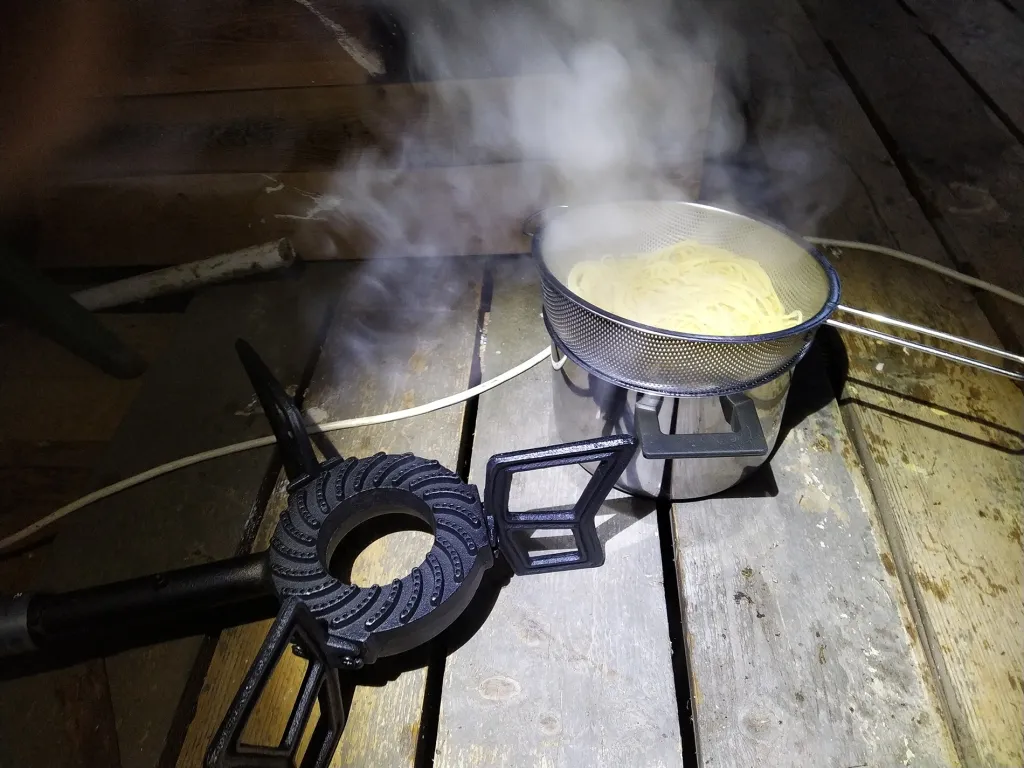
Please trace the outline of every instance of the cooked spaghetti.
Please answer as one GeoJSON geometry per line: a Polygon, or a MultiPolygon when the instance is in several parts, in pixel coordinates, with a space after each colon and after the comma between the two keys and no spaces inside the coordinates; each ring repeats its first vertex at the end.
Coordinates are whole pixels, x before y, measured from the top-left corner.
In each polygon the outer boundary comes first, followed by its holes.
{"type": "Polygon", "coordinates": [[[624,318],[665,330],[716,336],[739,336],[763,334],[795,326],[804,320],[801,311],[786,311],[768,275],[757,261],[739,256],[724,249],[685,240],[659,251],[622,257],[607,257],[575,263],[568,276],[568,288],[578,296],[600,308],[624,318]]]}

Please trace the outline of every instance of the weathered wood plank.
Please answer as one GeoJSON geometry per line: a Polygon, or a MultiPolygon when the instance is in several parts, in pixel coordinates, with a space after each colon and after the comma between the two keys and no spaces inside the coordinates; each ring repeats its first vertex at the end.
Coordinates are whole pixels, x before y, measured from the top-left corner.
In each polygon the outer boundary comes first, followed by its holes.
{"type": "Polygon", "coordinates": [[[407,255],[453,255],[515,252],[525,250],[526,242],[520,231],[522,218],[559,195],[551,190],[551,169],[543,164],[516,164],[446,169],[424,169],[397,174],[357,174],[347,177],[326,171],[295,174],[228,174],[146,177],[77,184],[56,189],[41,203],[40,220],[48,223],[41,235],[39,260],[48,266],[98,264],[172,264],[209,256],[281,237],[293,237],[302,258],[368,258],[376,249],[382,233],[395,224],[404,225],[406,242],[391,243],[396,253],[407,255]],[[367,218],[355,220],[346,217],[345,199],[367,203],[357,212],[367,218]],[[370,202],[382,206],[368,210],[370,202]]]}
{"type": "MultiPolygon", "coordinates": [[[[183,318],[175,339],[145,377],[143,387],[99,465],[94,481],[97,486],[168,460],[267,432],[267,426],[252,407],[252,390],[232,350],[235,337],[244,336],[261,349],[287,385],[295,385],[314,348],[315,333],[331,298],[329,265],[311,267],[301,278],[213,288],[194,299],[183,318]]],[[[234,555],[270,458],[269,450],[225,458],[217,464],[193,467],[130,490],[74,514],[61,524],[38,587],[61,591],[234,555]]],[[[120,654],[105,660],[122,766],[150,766],[158,764],[176,708],[202,639],[193,638],[120,654]]],[[[50,736],[60,722],[33,716],[23,697],[19,711],[4,715],[3,727],[18,735],[19,743],[50,745],[54,764],[60,764],[62,745],[50,736]]],[[[16,682],[40,701],[55,695],[51,688],[76,670],[16,682]]]]}
{"type": "MultiPolygon", "coordinates": [[[[445,671],[435,766],[592,765],[681,766],[682,757],[657,523],[652,502],[628,499],[617,493],[605,508],[611,519],[604,520],[607,560],[602,568],[511,579],[478,632],[448,658],[445,671]]],[[[480,398],[470,480],[482,486],[487,459],[496,452],[546,445],[558,441],[551,418],[550,369],[544,364],[480,398]]],[[[530,356],[549,343],[540,318],[540,290],[534,265],[525,258],[496,270],[482,363],[485,379],[530,356]]],[[[590,478],[580,467],[563,467],[527,476],[515,508],[527,509],[572,502],[590,478]]]]}
{"type": "MultiPolygon", "coordinates": [[[[12,533],[89,490],[90,479],[105,446],[141,388],[141,379],[119,380],[105,375],[56,344],[29,329],[10,324],[0,329],[0,485],[5,492],[0,500],[0,537],[12,533]]],[[[106,315],[102,321],[149,363],[157,359],[176,329],[180,315],[106,315]]],[[[7,553],[0,561],[0,588],[14,592],[33,584],[33,575],[45,557],[46,543],[20,555],[7,553]]]]}
{"type": "Polygon", "coordinates": [[[331,0],[316,0],[312,5],[324,15],[320,19],[314,11],[293,0],[273,0],[269,2],[230,0],[213,4],[188,1],[169,5],[158,2],[131,3],[130,16],[129,47],[121,51],[125,60],[120,77],[107,85],[108,95],[169,93],[191,91],[215,91],[252,88],[280,88],[318,84],[349,84],[366,82],[370,74],[339,45],[337,34],[324,19],[334,22],[365,45],[371,44],[366,13],[348,3],[331,0]]]}
{"type": "Polygon", "coordinates": [[[906,0],[907,6],[919,16],[924,28],[944,48],[986,93],[1015,127],[1019,137],[1024,131],[1024,91],[1020,86],[1024,80],[1024,53],[1019,44],[1024,31],[1024,22],[1012,6],[998,0],[976,0],[968,4],[955,3],[942,0],[906,0]]]}
{"type": "Polygon", "coordinates": [[[528,246],[519,229],[523,217],[550,203],[573,203],[599,196],[683,195],[699,172],[712,90],[711,66],[697,61],[667,76],[658,70],[642,70],[621,94],[622,107],[653,117],[634,126],[609,125],[600,139],[616,146],[616,170],[594,169],[579,161],[579,139],[563,125],[577,116],[567,112],[581,89],[594,88],[585,75],[562,75],[373,86],[171,96],[123,101],[124,111],[64,179],[55,179],[37,200],[40,262],[46,265],[177,263],[285,236],[294,236],[301,256],[312,259],[366,257],[373,255],[472,255],[519,252],[528,246]],[[115,179],[85,178],[110,173],[115,179]]]}
{"type": "MultiPolygon", "coordinates": [[[[100,130],[65,163],[62,176],[72,180],[159,174],[245,172],[293,172],[336,169],[356,165],[372,168],[473,165],[555,159],[572,151],[569,138],[552,132],[541,141],[531,123],[548,119],[558,120],[565,101],[589,83],[579,75],[551,73],[546,75],[355,86],[334,86],[177,94],[119,99],[100,130]]],[[[709,65],[696,63],[687,70],[656,77],[665,99],[699,105],[708,99],[711,81],[709,65]]],[[[701,126],[681,126],[670,135],[674,145],[691,140],[687,132],[701,130],[701,126]]]]}
{"type": "MultiPolygon", "coordinates": [[[[30,441],[35,443],[93,441],[105,442],[111,438],[142,385],[142,379],[118,380],[105,375],[63,348],[30,329],[9,325],[0,332],[0,434],[4,440],[30,441]]],[[[165,348],[180,323],[181,314],[104,314],[101,321],[148,362],[154,362],[165,348]]]]}
{"type": "MultiPolygon", "coordinates": [[[[0,500],[0,537],[9,535],[90,490],[95,469],[109,440],[140,389],[141,379],[125,381],[106,376],[58,345],[32,331],[10,323],[0,330],[0,486],[5,490],[0,500]]],[[[176,330],[180,314],[106,315],[102,321],[150,363],[160,355],[176,330]]],[[[0,557],[0,590],[11,594],[34,584],[40,567],[44,566],[50,541],[37,541],[18,552],[9,552],[0,557]]]]}
{"type": "Polygon", "coordinates": [[[112,707],[103,660],[94,660],[67,670],[47,681],[42,678],[25,678],[4,683],[0,704],[0,751],[9,765],[45,765],[57,768],[87,768],[98,765],[115,766],[119,764],[116,723],[112,707]],[[30,728],[46,729],[45,734],[25,730],[26,724],[30,728]]]}
{"type": "MultiPolygon", "coordinates": [[[[834,400],[808,415],[787,434],[770,465],[778,493],[743,499],[725,497],[673,506],[677,564],[683,600],[699,757],[706,766],[750,766],[784,753],[792,765],[901,765],[950,766],[958,762],[938,705],[926,681],[929,672],[916,661],[905,626],[911,620],[901,593],[886,578],[881,557],[888,556],[887,545],[873,533],[874,503],[834,400]]],[[[811,358],[802,365],[806,390],[790,392],[793,399],[819,398],[829,388],[823,372],[811,358]]]]}
{"type": "Polygon", "coordinates": [[[363,164],[379,168],[433,165],[457,166],[549,158],[527,156],[512,135],[515,107],[522,109],[525,99],[539,106],[573,85],[550,76],[373,85],[250,90],[219,93],[194,93],[119,99],[101,131],[77,151],[64,173],[76,179],[186,173],[257,172],[271,173],[338,169],[343,161],[355,163],[357,152],[374,152],[363,164]],[[484,132],[479,123],[486,118],[489,129],[484,132]]]}
{"type": "MultiPolygon", "coordinates": [[[[96,455],[103,450],[103,443],[60,444],[63,455],[54,462],[32,443],[15,443],[4,441],[0,443],[0,451],[17,450],[29,463],[0,463],[0,486],[5,490],[0,503],[0,536],[10,535],[39,519],[54,509],[79,497],[90,490],[96,455]]],[[[9,594],[21,591],[36,581],[36,573],[45,562],[50,541],[37,541],[18,551],[6,553],[0,559],[0,591],[9,594]]]]}
{"type": "MultiPolygon", "coordinates": [[[[477,263],[425,261],[416,263],[394,261],[382,272],[379,263],[349,269],[351,279],[335,317],[305,403],[307,415],[317,420],[336,419],[393,411],[459,391],[468,385],[475,341],[482,273],[477,263]],[[414,290],[408,283],[410,274],[416,274],[414,290]],[[373,288],[377,279],[383,279],[383,288],[373,288]]],[[[343,738],[333,765],[413,766],[427,670],[412,669],[382,687],[357,687],[343,738]]],[[[219,642],[177,765],[198,766],[270,624],[266,622],[225,631],[219,642]]],[[[341,455],[367,456],[379,451],[397,453],[410,451],[454,468],[458,456],[464,406],[457,406],[410,420],[332,433],[327,438],[341,455]]],[[[375,541],[353,567],[352,578],[359,583],[384,583],[421,562],[429,547],[429,535],[402,532],[375,541]]],[[[247,737],[258,743],[280,730],[292,706],[284,692],[297,686],[302,664],[290,658],[258,710],[247,737]]],[[[279,484],[253,549],[267,547],[286,497],[279,484]]]]}
{"type": "MultiPolygon", "coordinates": [[[[292,237],[300,256],[306,259],[368,258],[375,255],[418,256],[503,254],[527,251],[529,243],[520,230],[525,217],[543,207],[569,198],[572,185],[551,163],[531,162],[387,172],[248,174],[205,174],[132,178],[76,184],[55,189],[40,204],[39,219],[47,224],[40,233],[39,260],[47,266],[102,264],[172,264],[206,257],[283,237],[292,237]]],[[[666,176],[665,182],[685,191],[699,172],[690,167],[666,176]]]]}
{"type": "MultiPolygon", "coordinates": [[[[141,380],[125,381],[106,376],[54,343],[18,326],[8,325],[0,330],[0,484],[4,491],[0,506],[0,536],[12,533],[91,489],[97,461],[141,387],[141,380]]],[[[33,744],[19,733],[0,727],[0,754],[18,758],[24,765],[49,764],[64,768],[115,763],[118,754],[116,729],[103,661],[96,661],[78,668],[54,680],[53,696],[42,702],[33,694],[40,684],[38,680],[22,680],[4,687],[4,699],[22,710],[27,702],[47,708],[34,710],[32,717],[59,727],[46,741],[33,744]]],[[[180,316],[172,315],[107,316],[104,322],[151,364],[160,354],[176,328],[180,316]]],[[[0,559],[0,591],[11,594],[36,583],[41,568],[45,566],[52,542],[41,542],[15,553],[6,553],[0,559]]],[[[7,709],[1,705],[0,719],[6,720],[7,709]]]]}
{"type": "MultiPolygon", "coordinates": [[[[1024,235],[1024,148],[988,111],[983,101],[897,5],[886,0],[867,0],[855,4],[804,0],[819,33],[835,47],[895,144],[931,210],[930,214],[945,224],[947,235],[955,240],[958,260],[971,265],[981,277],[1018,293],[1024,291],[1024,262],[1019,257],[1019,245],[1024,235]]],[[[1019,342],[1024,335],[1024,309],[1004,301],[998,308],[1009,320],[1019,342]]]]}
{"type": "MultiPolygon", "coordinates": [[[[1020,433],[1024,424],[1024,402],[1009,381],[848,336],[850,369],[843,410],[859,444],[896,561],[884,561],[891,576],[899,576],[915,614],[915,625],[944,695],[960,751],[967,764],[1019,764],[1024,689],[1014,686],[1024,664],[1020,627],[1024,614],[1017,598],[1024,555],[1015,543],[1022,496],[1020,433]],[[977,568],[994,575],[989,583],[977,568]],[[941,600],[930,587],[946,592],[941,600]]],[[[757,131],[764,140],[815,124],[830,136],[841,165],[834,174],[836,186],[845,178],[843,203],[819,224],[820,234],[890,245],[947,264],[948,259],[933,231],[802,12],[792,4],[776,3],[772,18],[748,18],[760,35],[752,47],[763,102],[757,131]],[[770,106],[773,93],[792,92],[793,107],[783,120],[770,106]]],[[[845,252],[835,262],[842,276],[845,302],[995,344],[994,333],[969,292],[961,286],[881,256],[845,252]]]]}
{"type": "MultiPolygon", "coordinates": [[[[1011,382],[986,373],[908,354],[898,348],[848,341],[851,363],[845,398],[861,446],[870,456],[869,472],[883,512],[900,540],[893,546],[896,561],[885,563],[890,572],[905,568],[904,582],[923,613],[922,629],[951,700],[956,730],[967,765],[1013,766],[1024,762],[1024,686],[1024,609],[1021,599],[1024,552],[1020,543],[1024,492],[1024,397],[1011,382]]],[[[893,311],[922,324],[958,329],[962,325],[978,339],[993,336],[964,291],[906,269],[892,268],[881,279],[875,263],[844,255],[840,267],[850,295],[859,297],[858,305],[881,311],[893,311]],[[957,307],[964,322],[951,322],[949,307],[957,307]]]]}

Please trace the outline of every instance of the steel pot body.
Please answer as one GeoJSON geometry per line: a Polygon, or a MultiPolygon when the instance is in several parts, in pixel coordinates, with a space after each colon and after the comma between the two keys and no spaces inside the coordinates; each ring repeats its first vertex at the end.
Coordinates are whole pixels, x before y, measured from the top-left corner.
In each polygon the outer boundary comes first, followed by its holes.
{"type": "Polygon", "coordinates": [[[794,366],[807,353],[817,329],[839,304],[839,276],[820,252],[793,235],[765,222],[719,208],[683,201],[627,201],[561,208],[532,231],[532,252],[540,271],[545,325],[553,341],[553,390],[556,427],[560,441],[571,441],[625,433],[636,436],[640,447],[616,486],[627,493],[682,500],[709,496],[734,486],[766,461],[776,443],[794,366]],[[746,336],[711,336],[654,327],[597,306],[568,288],[573,269],[583,261],[610,255],[649,253],[686,241],[722,249],[758,263],[776,291],[782,305],[802,318],[790,328],[746,336]]]}
{"type": "Polygon", "coordinates": [[[636,495],[684,500],[709,496],[732,487],[765,463],[777,440],[792,374],[790,368],[771,381],[744,392],[727,396],[675,397],[645,393],[613,384],[556,351],[560,347],[554,342],[551,372],[555,421],[559,441],[572,441],[618,434],[634,434],[641,446],[615,486],[622,491],[636,495]]]}

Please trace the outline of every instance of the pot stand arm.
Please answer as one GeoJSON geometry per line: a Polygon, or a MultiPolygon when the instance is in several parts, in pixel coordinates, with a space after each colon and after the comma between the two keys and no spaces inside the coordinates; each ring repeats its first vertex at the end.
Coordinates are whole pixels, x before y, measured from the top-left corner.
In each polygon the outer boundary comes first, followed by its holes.
{"type": "Polygon", "coordinates": [[[273,432],[282,457],[282,462],[290,484],[289,490],[296,489],[317,475],[320,470],[302,415],[292,398],[288,396],[283,387],[253,348],[245,340],[239,339],[235,343],[236,350],[273,432]]]}
{"type": "Polygon", "coordinates": [[[637,441],[632,435],[618,435],[610,437],[495,455],[488,462],[486,478],[485,507],[496,528],[498,548],[518,575],[596,567],[604,563],[604,551],[597,534],[594,519],[612,488],[636,451],[637,441]],[[576,504],[569,510],[562,508],[514,512],[509,509],[509,499],[513,474],[558,466],[596,462],[598,466],[576,504]],[[523,535],[541,529],[567,529],[571,531],[577,547],[576,551],[532,556],[523,535]]]}
{"type": "Polygon", "coordinates": [[[303,602],[291,597],[282,607],[249,670],[214,738],[204,760],[207,768],[292,768],[315,703],[319,701],[320,713],[301,763],[301,768],[327,768],[335,751],[344,728],[345,718],[338,673],[328,662],[324,630],[303,602]],[[292,644],[309,663],[280,743],[275,746],[246,745],[241,741],[242,735],[262,692],[281,657],[292,644]]]}

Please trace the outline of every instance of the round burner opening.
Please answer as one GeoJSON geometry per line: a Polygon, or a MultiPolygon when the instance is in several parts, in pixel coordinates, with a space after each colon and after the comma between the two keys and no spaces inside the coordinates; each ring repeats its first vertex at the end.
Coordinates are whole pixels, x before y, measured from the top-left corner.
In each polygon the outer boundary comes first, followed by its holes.
{"type": "Polygon", "coordinates": [[[366,490],[345,499],[329,514],[322,527],[318,545],[318,551],[322,565],[331,575],[346,583],[362,586],[387,583],[404,576],[424,561],[434,542],[434,517],[428,505],[411,492],[394,488],[377,488],[366,490]]]}

